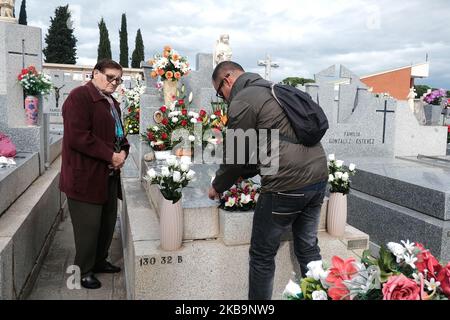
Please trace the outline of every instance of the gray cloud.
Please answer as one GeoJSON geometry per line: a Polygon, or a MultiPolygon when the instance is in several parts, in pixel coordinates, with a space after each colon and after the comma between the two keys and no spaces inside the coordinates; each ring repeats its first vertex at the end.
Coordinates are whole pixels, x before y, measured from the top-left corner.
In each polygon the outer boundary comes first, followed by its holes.
{"type": "MultiPolygon", "coordinates": [[[[273,80],[278,81],[288,76],[300,76],[309,77],[332,64],[343,64],[358,74],[363,75],[424,61],[428,52],[431,63],[430,78],[419,81],[438,87],[450,87],[450,65],[447,60],[450,53],[450,11],[447,0],[405,0],[399,1],[377,0],[326,0],[304,1],[295,0],[257,1],[196,0],[192,1],[117,1],[101,2],[81,0],[69,2],[75,17],[75,32],[78,39],[78,63],[92,63],[96,60],[98,39],[97,23],[103,16],[109,29],[114,58],[118,59],[120,18],[123,12],[127,12],[130,55],[134,47],[134,41],[137,29],[141,27],[147,58],[160,51],[164,45],[170,44],[194,63],[196,52],[213,52],[214,42],[221,33],[229,33],[234,58],[248,70],[263,73],[263,69],[256,66],[256,61],[263,58],[269,52],[281,67],[272,71],[273,80]]],[[[56,7],[67,3],[60,1],[27,1],[29,24],[41,27],[44,35],[56,7]]]]}

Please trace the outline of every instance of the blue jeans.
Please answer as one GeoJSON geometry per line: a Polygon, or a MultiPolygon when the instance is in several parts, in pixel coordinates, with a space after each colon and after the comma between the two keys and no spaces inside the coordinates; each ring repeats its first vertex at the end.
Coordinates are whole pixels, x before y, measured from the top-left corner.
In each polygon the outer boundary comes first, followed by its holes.
{"type": "Polygon", "coordinates": [[[307,272],[307,264],[312,261],[321,260],[320,249],[318,245],[317,232],[320,219],[320,213],[326,189],[327,182],[325,181],[300,189],[287,192],[262,193],[259,197],[254,215],[250,251],[249,288],[249,300],[270,300],[272,296],[275,267],[275,257],[279,248],[281,236],[292,226],[295,253],[303,275],[307,272]]]}

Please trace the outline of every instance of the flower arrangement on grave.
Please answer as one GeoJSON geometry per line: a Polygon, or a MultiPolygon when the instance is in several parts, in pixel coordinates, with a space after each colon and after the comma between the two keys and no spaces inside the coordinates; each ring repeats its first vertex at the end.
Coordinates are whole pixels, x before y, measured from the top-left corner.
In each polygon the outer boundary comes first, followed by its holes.
{"type": "Polygon", "coordinates": [[[368,249],[364,252],[360,262],[356,262],[355,258],[343,259],[336,256],[332,258],[330,267],[324,268],[322,261],[313,261],[308,264],[308,273],[298,282],[290,280],[283,294],[284,298],[290,300],[432,300],[448,300],[450,296],[450,263],[441,263],[421,243],[412,243],[408,241],[397,243],[391,242],[381,247],[378,259],[371,256],[368,249]]]}
{"type": "Polygon", "coordinates": [[[254,210],[259,196],[260,190],[260,185],[256,183],[249,179],[245,180],[239,179],[237,183],[230,188],[229,190],[224,192],[220,197],[220,208],[221,208],[227,211],[245,211],[254,210]]]}
{"type": "Polygon", "coordinates": [[[347,170],[344,166],[344,161],[340,160],[336,160],[334,153],[329,155],[328,169],[329,177],[328,181],[331,187],[330,190],[331,193],[341,193],[345,195],[349,193],[350,187],[350,177],[356,173],[355,168],[356,168],[355,164],[350,164],[347,170]]]}
{"type": "Polygon", "coordinates": [[[188,185],[195,177],[195,172],[190,169],[191,165],[191,161],[190,157],[183,157],[179,160],[173,155],[166,158],[166,166],[162,167],[160,172],[156,172],[153,168],[148,170],[145,179],[151,183],[158,185],[159,189],[166,200],[172,201],[174,204],[180,200],[182,195],[182,189],[188,185]]]}
{"type": "Polygon", "coordinates": [[[34,66],[30,66],[22,70],[18,77],[18,81],[23,88],[24,92],[26,96],[25,101],[26,121],[28,125],[37,125],[38,119],[38,112],[39,96],[44,96],[50,93],[53,88],[53,85],[50,77],[42,72],[38,72],[34,66]]]}
{"type": "Polygon", "coordinates": [[[435,105],[440,105],[444,97],[445,98],[447,94],[447,92],[443,89],[436,89],[438,90],[434,90],[428,93],[423,97],[423,101],[428,104],[435,105]]]}
{"type": "Polygon", "coordinates": [[[166,105],[170,104],[175,98],[179,79],[189,73],[190,69],[187,58],[182,56],[169,46],[165,46],[162,54],[156,54],[153,59],[149,60],[149,64],[153,69],[150,75],[153,79],[159,77],[163,82],[163,86],[164,100],[166,105]]]}
{"type": "Polygon", "coordinates": [[[146,87],[140,82],[142,81],[137,80],[137,84],[134,88],[130,89],[123,89],[123,95],[125,99],[125,103],[128,114],[124,116],[124,121],[125,129],[128,134],[138,134],[140,129],[139,127],[140,113],[140,102],[141,96],[145,91],[146,87]]]}

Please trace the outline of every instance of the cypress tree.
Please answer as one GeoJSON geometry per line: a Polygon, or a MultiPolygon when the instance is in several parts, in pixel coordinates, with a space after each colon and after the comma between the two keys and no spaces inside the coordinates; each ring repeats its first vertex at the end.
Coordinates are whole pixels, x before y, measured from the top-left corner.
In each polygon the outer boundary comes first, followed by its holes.
{"type": "Polygon", "coordinates": [[[111,43],[110,43],[108,30],[105,23],[103,17],[98,25],[100,35],[99,39],[98,52],[98,61],[102,60],[103,59],[112,59],[111,47],[111,43]]]}
{"type": "Polygon", "coordinates": [[[138,29],[135,42],[135,50],[133,51],[131,64],[132,68],[140,68],[140,66],[141,62],[145,60],[144,50],[144,46],[142,36],[140,29],[138,29]]]}
{"type": "Polygon", "coordinates": [[[129,67],[129,54],[128,41],[127,24],[126,13],[122,14],[121,28],[119,32],[120,38],[120,63],[122,67],[127,68],[129,67]]]}
{"type": "Polygon", "coordinates": [[[27,25],[27,21],[26,4],[26,0],[22,0],[20,11],[19,18],[19,24],[23,25],[27,25]]]}
{"type": "Polygon", "coordinates": [[[46,46],[43,51],[45,58],[45,62],[50,63],[72,64],[76,64],[76,46],[77,40],[74,34],[74,30],[71,26],[71,15],[67,5],[58,7],[55,10],[55,17],[50,19],[51,24],[48,30],[48,32],[45,38],[46,46]]]}

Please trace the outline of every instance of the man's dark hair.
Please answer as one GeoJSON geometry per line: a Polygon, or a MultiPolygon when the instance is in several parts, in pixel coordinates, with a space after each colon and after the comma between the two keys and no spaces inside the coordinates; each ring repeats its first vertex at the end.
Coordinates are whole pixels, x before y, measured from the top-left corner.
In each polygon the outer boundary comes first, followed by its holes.
{"type": "Polygon", "coordinates": [[[235,62],[231,61],[223,61],[216,66],[212,75],[212,80],[215,81],[219,78],[220,75],[234,71],[240,71],[245,72],[245,71],[242,66],[235,62]]]}
{"type": "Polygon", "coordinates": [[[123,73],[123,69],[121,65],[115,61],[110,59],[103,59],[99,61],[98,61],[93,70],[92,75],[92,79],[94,75],[94,70],[99,70],[100,72],[104,72],[105,69],[114,69],[119,70],[123,73]]]}

